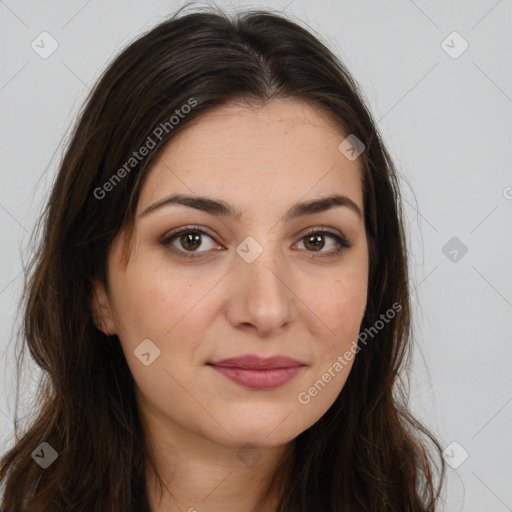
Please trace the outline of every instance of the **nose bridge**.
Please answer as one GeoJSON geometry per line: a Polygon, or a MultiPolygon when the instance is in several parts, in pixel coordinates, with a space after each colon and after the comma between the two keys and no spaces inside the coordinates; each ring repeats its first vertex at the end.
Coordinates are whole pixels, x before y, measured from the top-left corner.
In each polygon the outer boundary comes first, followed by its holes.
{"type": "Polygon", "coordinates": [[[257,237],[263,242],[259,242],[253,237],[249,236],[236,247],[237,257],[235,268],[239,302],[238,307],[242,308],[240,320],[245,323],[249,322],[262,330],[270,330],[290,321],[293,316],[293,296],[289,282],[291,278],[288,271],[288,267],[280,252],[280,248],[268,234],[257,237]]]}

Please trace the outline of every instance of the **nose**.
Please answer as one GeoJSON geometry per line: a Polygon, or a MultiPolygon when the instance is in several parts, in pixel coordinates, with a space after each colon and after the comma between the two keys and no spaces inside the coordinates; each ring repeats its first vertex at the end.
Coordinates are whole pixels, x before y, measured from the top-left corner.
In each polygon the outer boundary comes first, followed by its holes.
{"type": "Polygon", "coordinates": [[[297,316],[296,305],[297,297],[293,289],[292,275],[285,261],[276,251],[265,249],[251,262],[251,258],[245,258],[243,251],[236,255],[232,272],[230,286],[232,291],[229,304],[228,318],[232,325],[240,329],[257,331],[259,336],[268,336],[290,326],[297,316]]]}

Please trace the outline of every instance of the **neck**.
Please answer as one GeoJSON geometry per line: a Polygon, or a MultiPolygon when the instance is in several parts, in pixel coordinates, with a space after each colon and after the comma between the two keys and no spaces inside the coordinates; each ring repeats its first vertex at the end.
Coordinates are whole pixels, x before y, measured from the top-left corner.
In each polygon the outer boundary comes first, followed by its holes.
{"type": "Polygon", "coordinates": [[[152,512],[176,512],[180,511],[195,512],[258,512],[262,510],[276,512],[282,491],[282,484],[285,479],[284,475],[278,475],[279,482],[271,480],[271,476],[281,460],[291,455],[292,445],[273,448],[259,449],[246,449],[243,456],[240,450],[229,448],[222,450],[204,451],[198,442],[196,451],[180,446],[179,450],[168,445],[165,450],[154,450],[156,465],[161,480],[160,481],[153,467],[147,463],[146,479],[148,496],[152,512]],[[267,496],[262,497],[271,481],[274,485],[267,496]],[[245,464],[239,459],[244,456],[245,464]]]}
{"type": "Polygon", "coordinates": [[[175,424],[170,425],[160,419],[146,417],[145,428],[149,450],[155,465],[154,468],[148,461],[146,465],[146,485],[148,497],[152,512],[259,512],[263,510],[270,512],[276,511],[290,467],[289,462],[293,453],[294,442],[270,447],[241,447],[223,446],[199,434],[186,430],[175,424]],[[282,473],[273,479],[274,471],[285,461],[282,473]],[[272,484],[266,497],[263,492],[272,484]]]}

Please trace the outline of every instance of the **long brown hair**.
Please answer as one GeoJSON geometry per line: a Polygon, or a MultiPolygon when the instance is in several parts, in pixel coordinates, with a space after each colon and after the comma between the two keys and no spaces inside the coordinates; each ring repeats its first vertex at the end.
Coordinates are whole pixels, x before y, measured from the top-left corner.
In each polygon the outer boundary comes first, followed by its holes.
{"type": "MultiPolygon", "coordinates": [[[[145,483],[145,462],[155,465],[145,439],[134,396],[134,382],[117,337],[105,335],[95,327],[90,304],[93,277],[107,285],[105,269],[110,245],[118,233],[133,226],[135,209],[145,177],[167,141],[203,113],[234,100],[263,104],[277,97],[300,99],[332,115],[344,133],[355,135],[366,147],[361,155],[365,220],[370,260],[367,309],[360,329],[372,337],[358,353],[344,388],[330,409],[312,426],[295,438],[278,512],[434,511],[443,482],[445,468],[438,440],[408,410],[404,376],[410,366],[412,333],[406,246],[397,173],[356,83],[340,61],[309,30],[273,11],[254,10],[228,15],[218,9],[183,14],[181,9],[126,47],[112,62],[89,95],[70,138],[41,221],[39,249],[30,264],[24,294],[22,342],[44,374],[40,389],[41,404],[34,419],[1,460],[0,475],[3,492],[2,511],[149,512],[145,483]],[[59,454],[51,466],[43,470],[31,455],[45,441],[59,454]],[[400,311],[384,324],[381,316],[398,305],[400,311]],[[144,146],[151,149],[145,157],[133,155],[144,146]],[[373,334],[377,321],[384,325],[373,334]]],[[[285,474],[283,464],[270,482],[285,474]]]]}

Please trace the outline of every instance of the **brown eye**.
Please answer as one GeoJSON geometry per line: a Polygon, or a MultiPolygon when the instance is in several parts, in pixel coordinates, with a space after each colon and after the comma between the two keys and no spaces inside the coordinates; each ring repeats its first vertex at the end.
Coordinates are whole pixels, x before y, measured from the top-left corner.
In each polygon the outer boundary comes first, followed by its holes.
{"type": "Polygon", "coordinates": [[[193,233],[191,232],[184,235],[181,235],[179,239],[181,246],[186,249],[193,251],[200,247],[201,243],[201,235],[198,233],[193,233]]]}
{"type": "MultiPolygon", "coordinates": [[[[212,236],[203,230],[192,225],[170,233],[164,236],[159,243],[175,252],[180,256],[192,258],[200,257],[203,253],[207,253],[216,247],[212,236]]],[[[313,253],[317,253],[321,256],[334,256],[339,254],[345,249],[352,247],[351,242],[340,234],[325,230],[316,230],[306,234],[301,240],[305,247],[307,252],[313,253]],[[326,247],[329,249],[329,239],[334,247],[329,250],[322,250],[326,247]]]]}
{"type": "Polygon", "coordinates": [[[162,238],[159,243],[165,247],[167,247],[177,253],[181,256],[194,258],[202,255],[202,253],[206,253],[217,246],[214,242],[213,238],[203,230],[190,226],[177,231],[172,232],[162,238]]]}
{"type": "Polygon", "coordinates": [[[345,249],[352,247],[351,242],[346,238],[336,233],[325,230],[318,230],[316,231],[312,231],[306,234],[302,239],[303,242],[308,252],[312,252],[327,256],[336,255],[340,254],[345,249]],[[321,251],[326,245],[326,239],[330,239],[334,241],[334,248],[326,251],[321,251]]]}
{"type": "Polygon", "coordinates": [[[316,234],[314,235],[310,235],[305,238],[306,242],[305,243],[306,247],[310,248],[314,251],[316,251],[320,250],[324,247],[325,243],[323,240],[323,236],[321,235],[316,234]]]}

